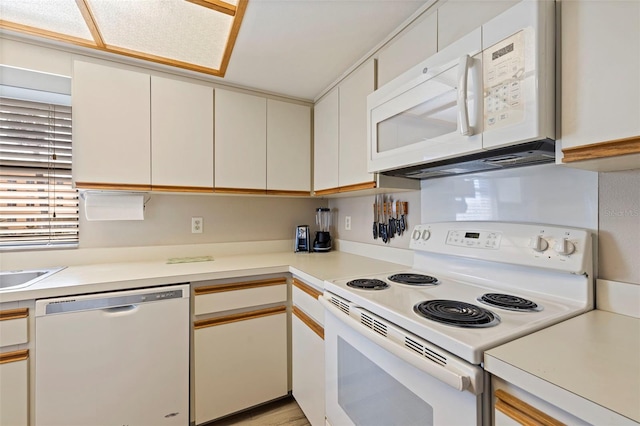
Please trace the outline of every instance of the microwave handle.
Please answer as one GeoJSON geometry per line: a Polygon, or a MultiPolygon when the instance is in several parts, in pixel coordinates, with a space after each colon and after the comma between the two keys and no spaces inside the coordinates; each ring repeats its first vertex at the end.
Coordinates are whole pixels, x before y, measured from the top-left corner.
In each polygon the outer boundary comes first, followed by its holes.
{"type": "Polygon", "coordinates": [[[471,63],[471,59],[469,55],[465,55],[459,58],[458,77],[458,92],[457,96],[458,112],[458,121],[460,125],[460,131],[462,135],[467,136],[473,135],[473,130],[469,124],[469,117],[467,99],[467,80],[469,68],[471,63]]]}

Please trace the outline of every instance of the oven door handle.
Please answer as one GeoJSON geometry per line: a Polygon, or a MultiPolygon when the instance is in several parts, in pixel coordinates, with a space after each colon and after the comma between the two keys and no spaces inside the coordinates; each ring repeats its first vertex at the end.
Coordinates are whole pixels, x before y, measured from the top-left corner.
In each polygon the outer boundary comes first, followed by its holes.
{"type": "Polygon", "coordinates": [[[468,390],[474,393],[478,393],[471,389],[467,389],[471,381],[470,377],[451,370],[447,366],[443,366],[419,355],[409,349],[399,345],[380,335],[369,328],[361,324],[327,300],[323,297],[319,297],[319,302],[337,318],[352,329],[413,366],[459,391],[463,391],[468,390]]]}

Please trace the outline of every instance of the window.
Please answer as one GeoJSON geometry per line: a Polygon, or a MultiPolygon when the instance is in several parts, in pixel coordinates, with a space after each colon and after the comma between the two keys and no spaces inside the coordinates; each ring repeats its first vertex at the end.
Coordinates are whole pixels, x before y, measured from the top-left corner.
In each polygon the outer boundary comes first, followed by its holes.
{"type": "Polygon", "coordinates": [[[70,106],[0,97],[0,249],[47,247],[77,245],[79,213],[77,192],[72,185],[71,167],[72,163],[71,134],[72,123],[70,106]]]}

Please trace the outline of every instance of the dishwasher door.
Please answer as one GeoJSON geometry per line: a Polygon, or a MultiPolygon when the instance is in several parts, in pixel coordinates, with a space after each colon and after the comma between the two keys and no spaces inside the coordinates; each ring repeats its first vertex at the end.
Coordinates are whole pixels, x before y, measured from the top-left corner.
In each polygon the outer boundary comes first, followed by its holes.
{"type": "Polygon", "coordinates": [[[35,424],[39,426],[78,426],[119,425],[136,426],[189,425],[189,299],[190,293],[188,284],[39,300],[36,303],[35,400],[35,424]]]}

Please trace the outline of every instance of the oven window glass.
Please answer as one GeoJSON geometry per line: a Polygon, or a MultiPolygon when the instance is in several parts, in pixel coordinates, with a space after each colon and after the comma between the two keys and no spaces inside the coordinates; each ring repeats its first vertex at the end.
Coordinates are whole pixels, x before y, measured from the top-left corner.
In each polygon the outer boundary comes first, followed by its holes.
{"type": "Polygon", "coordinates": [[[403,426],[412,425],[433,426],[433,407],[420,398],[339,336],[338,338],[338,403],[355,424],[373,426],[403,426]]]}

